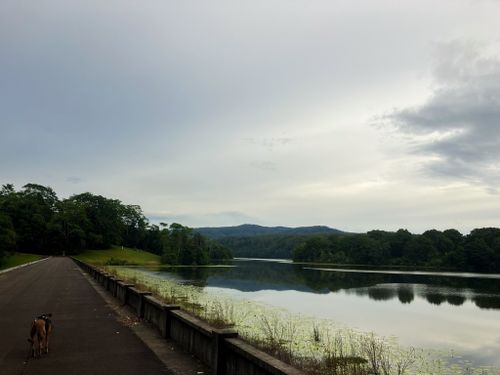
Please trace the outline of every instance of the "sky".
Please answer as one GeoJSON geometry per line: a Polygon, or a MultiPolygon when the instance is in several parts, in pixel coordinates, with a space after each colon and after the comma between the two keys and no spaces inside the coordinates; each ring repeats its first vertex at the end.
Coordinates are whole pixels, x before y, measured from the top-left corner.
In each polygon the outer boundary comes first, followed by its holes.
{"type": "Polygon", "coordinates": [[[455,228],[465,233],[477,227],[500,226],[500,1],[488,0],[397,1],[393,0],[251,0],[172,1],[168,0],[0,0],[0,184],[13,183],[18,189],[30,182],[52,187],[62,199],[86,191],[140,206],[151,222],[179,222],[193,227],[249,224],[298,226],[325,225],[352,232],[405,228],[417,234],[429,229],[455,228]]]}

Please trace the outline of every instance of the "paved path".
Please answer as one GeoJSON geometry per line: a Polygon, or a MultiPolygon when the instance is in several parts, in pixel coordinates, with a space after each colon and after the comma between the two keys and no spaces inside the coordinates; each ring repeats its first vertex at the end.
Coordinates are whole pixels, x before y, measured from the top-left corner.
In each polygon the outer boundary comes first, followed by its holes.
{"type": "Polygon", "coordinates": [[[124,374],[169,374],[169,372],[156,356],[129,328],[118,322],[115,313],[84,277],[74,262],[68,258],[52,258],[48,260],[0,275],[0,373],[4,375],[35,374],[39,375],[78,374],[124,374]],[[29,346],[27,339],[32,320],[42,313],[53,313],[54,330],[51,338],[50,353],[39,359],[30,359],[26,362],[29,346]]]}

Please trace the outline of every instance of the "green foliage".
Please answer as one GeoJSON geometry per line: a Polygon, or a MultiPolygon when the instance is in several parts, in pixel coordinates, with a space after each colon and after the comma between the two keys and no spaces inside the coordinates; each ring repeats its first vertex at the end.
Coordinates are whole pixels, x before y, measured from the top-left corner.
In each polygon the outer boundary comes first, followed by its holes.
{"type": "Polygon", "coordinates": [[[137,265],[137,263],[131,262],[125,259],[115,258],[112,257],[106,261],[105,265],[125,266],[130,265],[137,265]]]}
{"type": "Polygon", "coordinates": [[[16,253],[12,253],[8,255],[7,255],[0,264],[0,270],[11,268],[20,265],[38,260],[42,258],[41,256],[33,254],[16,253]]]}
{"type": "Polygon", "coordinates": [[[234,256],[239,257],[268,258],[284,258],[288,259],[292,258],[292,253],[293,249],[312,236],[320,234],[348,234],[339,230],[323,226],[317,226],[290,228],[291,227],[266,227],[257,225],[245,224],[244,225],[228,227],[196,228],[194,230],[202,235],[214,240],[231,250],[234,256]]]}
{"type": "Polygon", "coordinates": [[[16,243],[16,234],[13,227],[10,217],[0,212],[0,262],[3,257],[15,251],[16,243]]]}
{"type": "Polygon", "coordinates": [[[420,235],[412,234],[403,228],[395,232],[388,232],[376,230],[364,234],[345,236],[316,236],[309,239],[294,249],[293,256],[294,261],[301,262],[309,262],[385,266],[400,266],[447,269],[480,272],[500,272],[500,228],[484,228],[473,230],[469,235],[464,236],[454,229],[449,229],[444,231],[430,230],[420,235]]]}
{"type": "Polygon", "coordinates": [[[217,241],[224,246],[230,249],[235,257],[269,258],[273,258],[288,259],[292,258],[292,253],[295,248],[306,241],[308,239],[316,236],[312,235],[282,234],[273,234],[269,235],[264,235],[244,237],[227,237],[218,239],[217,241]]]}
{"type": "Polygon", "coordinates": [[[217,258],[227,259],[232,257],[228,250],[207,240],[199,234],[194,234],[192,230],[179,224],[172,224],[170,230],[149,224],[138,205],[125,205],[121,201],[86,192],[61,200],[50,187],[29,183],[17,192],[12,184],[3,185],[0,191],[0,260],[10,252],[21,251],[50,255],[69,254],[79,254],[85,249],[108,249],[113,245],[144,249],[172,261],[176,264],[206,264],[217,258]]]}
{"type": "Polygon", "coordinates": [[[86,263],[97,265],[102,265],[119,263],[123,263],[122,265],[156,266],[160,265],[160,257],[149,252],[123,247],[115,247],[105,250],[87,250],[74,257],[86,263]]]}
{"type": "Polygon", "coordinates": [[[274,235],[306,235],[329,234],[344,234],[346,233],[326,226],[314,226],[293,228],[280,226],[276,227],[268,227],[251,224],[244,224],[239,226],[219,227],[207,227],[195,228],[195,231],[211,239],[220,239],[228,237],[248,237],[274,235]]]}
{"type": "Polygon", "coordinates": [[[230,259],[232,258],[231,252],[223,246],[205,238],[200,234],[187,227],[181,225],[177,223],[172,223],[169,228],[165,227],[160,231],[161,241],[163,248],[162,259],[162,263],[167,264],[176,265],[180,264],[185,265],[203,265],[211,263],[213,260],[230,259]]]}

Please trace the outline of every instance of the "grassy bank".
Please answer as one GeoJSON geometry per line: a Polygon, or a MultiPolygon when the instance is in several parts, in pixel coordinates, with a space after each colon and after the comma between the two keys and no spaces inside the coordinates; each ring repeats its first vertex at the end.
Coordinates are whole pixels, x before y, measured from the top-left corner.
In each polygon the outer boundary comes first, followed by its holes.
{"type": "Polygon", "coordinates": [[[160,256],[140,250],[118,247],[114,247],[107,250],[88,250],[74,257],[82,261],[94,265],[102,266],[103,265],[136,265],[145,266],[160,265],[160,256]]]}
{"type": "Polygon", "coordinates": [[[19,253],[14,253],[14,254],[6,257],[0,264],[0,270],[2,270],[10,268],[27,263],[29,263],[38,260],[42,258],[42,256],[33,254],[19,253]]]}

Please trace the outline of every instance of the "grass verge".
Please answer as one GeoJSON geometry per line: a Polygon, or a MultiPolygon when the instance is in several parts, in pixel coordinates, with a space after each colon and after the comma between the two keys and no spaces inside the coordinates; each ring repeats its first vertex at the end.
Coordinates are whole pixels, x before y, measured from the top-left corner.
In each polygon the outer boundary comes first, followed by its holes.
{"type": "Polygon", "coordinates": [[[19,253],[15,253],[12,255],[10,255],[5,258],[0,265],[0,270],[2,270],[14,267],[20,265],[32,262],[38,260],[42,258],[42,256],[33,254],[19,253]]]}
{"type": "Polygon", "coordinates": [[[160,265],[160,256],[140,250],[118,247],[114,247],[107,250],[88,250],[74,257],[83,262],[98,266],[111,265],[128,265],[151,266],[160,265]]]}

